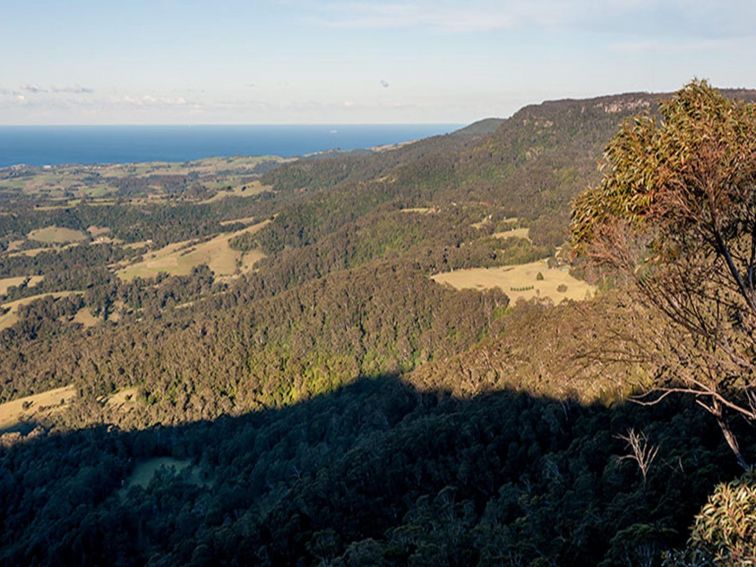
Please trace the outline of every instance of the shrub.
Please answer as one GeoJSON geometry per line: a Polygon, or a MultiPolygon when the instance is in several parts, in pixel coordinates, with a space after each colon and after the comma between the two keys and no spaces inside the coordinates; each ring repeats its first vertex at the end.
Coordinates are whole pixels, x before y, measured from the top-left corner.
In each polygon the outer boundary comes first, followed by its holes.
{"type": "Polygon", "coordinates": [[[679,567],[696,565],[707,562],[723,566],[752,565],[756,557],[756,471],[752,470],[732,482],[720,484],[697,516],[687,547],[684,551],[671,554],[664,565],[679,567]]]}

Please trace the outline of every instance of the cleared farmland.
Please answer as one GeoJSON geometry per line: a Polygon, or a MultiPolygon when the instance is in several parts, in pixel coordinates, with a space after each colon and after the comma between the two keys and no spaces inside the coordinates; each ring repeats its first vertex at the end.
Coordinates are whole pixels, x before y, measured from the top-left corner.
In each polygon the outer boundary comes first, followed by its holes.
{"type": "Polygon", "coordinates": [[[7,313],[0,315],[0,330],[8,328],[14,325],[18,320],[18,309],[22,306],[30,303],[38,299],[50,296],[56,298],[65,297],[76,294],[83,293],[76,291],[62,291],[45,294],[42,294],[23,298],[18,300],[3,304],[3,308],[10,309],[7,313]]]}
{"type": "Polygon", "coordinates": [[[411,213],[420,214],[433,214],[438,213],[438,209],[434,207],[412,207],[408,208],[404,208],[400,210],[402,213],[406,213],[411,214],[411,213]]]}
{"type": "Polygon", "coordinates": [[[262,185],[259,181],[254,181],[246,184],[238,185],[230,189],[221,189],[213,196],[205,200],[200,202],[200,204],[205,204],[212,203],[231,197],[249,197],[266,192],[271,191],[271,187],[262,185]]]}
{"type": "Polygon", "coordinates": [[[76,389],[72,386],[66,386],[0,404],[0,432],[19,424],[21,421],[48,416],[64,408],[68,402],[76,396],[76,389]]]}
{"type": "Polygon", "coordinates": [[[73,319],[74,322],[82,324],[84,328],[89,328],[97,325],[100,321],[100,319],[96,318],[88,307],[82,307],[76,314],[73,319]]]}
{"type": "Polygon", "coordinates": [[[34,230],[28,234],[27,239],[40,242],[56,244],[61,243],[79,242],[87,239],[87,237],[82,231],[63,227],[52,226],[34,230]]]}
{"type": "Polygon", "coordinates": [[[206,241],[198,243],[191,241],[175,243],[145,255],[142,261],[125,267],[117,272],[118,276],[125,281],[130,281],[136,277],[149,278],[154,277],[163,272],[173,275],[188,275],[195,266],[207,264],[216,276],[230,276],[249,269],[264,256],[263,252],[254,250],[244,253],[230,248],[230,240],[242,234],[257,232],[271,221],[267,220],[236,232],[223,233],[206,241]]]}
{"type": "Polygon", "coordinates": [[[457,289],[484,289],[499,288],[507,294],[514,303],[519,299],[546,298],[551,299],[555,304],[567,299],[579,301],[591,297],[596,291],[595,287],[570,275],[566,269],[558,268],[549,268],[544,260],[524,264],[491,268],[474,268],[436,274],[431,277],[436,282],[449,285],[457,289]]]}
{"type": "Polygon", "coordinates": [[[0,295],[4,295],[12,287],[21,285],[28,277],[28,287],[30,288],[35,286],[44,279],[44,276],[17,276],[19,277],[0,278],[0,295]]]}
{"type": "Polygon", "coordinates": [[[511,238],[520,238],[530,240],[530,228],[514,228],[512,229],[494,233],[492,236],[496,238],[502,239],[511,238]]]}

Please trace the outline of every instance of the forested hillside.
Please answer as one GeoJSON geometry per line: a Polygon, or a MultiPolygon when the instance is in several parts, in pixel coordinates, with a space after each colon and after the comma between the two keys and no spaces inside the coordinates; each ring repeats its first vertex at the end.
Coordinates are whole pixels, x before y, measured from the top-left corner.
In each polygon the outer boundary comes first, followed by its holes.
{"type": "Polygon", "coordinates": [[[753,363],[756,91],[719,91],[696,81],[674,95],[636,93],[529,105],[505,120],[487,119],[451,134],[389,148],[296,158],[233,158],[174,164],[0,169],[0,565],[623,565],[747,565],[756,560],[756,511],[752,464],[756,459],[753,363]]]}

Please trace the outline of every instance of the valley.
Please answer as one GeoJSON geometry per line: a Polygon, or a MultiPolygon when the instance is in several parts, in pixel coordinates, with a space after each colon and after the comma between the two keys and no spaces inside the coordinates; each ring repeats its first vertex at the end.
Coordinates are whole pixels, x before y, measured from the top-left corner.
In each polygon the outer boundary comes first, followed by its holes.
{"type": "MultiPolygon", "coordinates": [[[[649,208],[645,180],[655,180],[659,196],[671,190],[655,173],[686,175],[697,145],[690,143],[681,165],[662,143],[706,126],[722,137],[738,171],[732,180],[754,180],[751,139],[756,91],[719,91],[696,81],[674,94],[635,93],[530,104],[505,119],[487,119],[446,135],[364,151],[334,152],[285,159],[272,156],[211,158],[190,162],[0,168],[0,565],[72,563],[83,556],[92,564],[147,565],[636,565],[688,566],[687,557],[714,549],[691,539],[711,495],[752,486],[723,430],[738,440],[743,457],[754,461],[756,442],[747,404],[752,388],[750,341],[740,330],[752,322],[723,264],[708,264],[694,219],[649,208]],[[677,321],[692,312],[719,332],[689,340],[677,321]],[[640,135],[665,160],[663,168],[627,140],[640,135]],[[728,384],[705,382],[703,362],[728,371],[728,384]],[[665,237],[625,231],[648,223],[665,237]],[[709,358],[726,347],[739,349],[731,359],[709,358]],[[709,302],[715,296],[727,302],[727,312],[709,302]],[[713,389],[677,396],[703,383],[713,389]]],[[[720,218],[732,220],[720,237],[740,252],[749,235],[736,236],[753,205],[744,189],[720,218]]]]}

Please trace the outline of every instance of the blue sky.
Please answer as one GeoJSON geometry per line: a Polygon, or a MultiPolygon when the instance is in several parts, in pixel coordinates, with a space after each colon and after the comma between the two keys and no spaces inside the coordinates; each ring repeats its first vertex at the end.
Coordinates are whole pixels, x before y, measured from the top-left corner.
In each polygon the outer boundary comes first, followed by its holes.
{"type": "Polygon", "coordinates": [[[694,77],[707,78],[719,86],[756,88],[756,0],[573,0],[413,0],[407,1],[219,0],[0,0],[0,124],[374,123],[464,123],[488,116],[507,116],[525,104],[566,97],[582,97],[630,91],[672,91],[694,77]]]}

